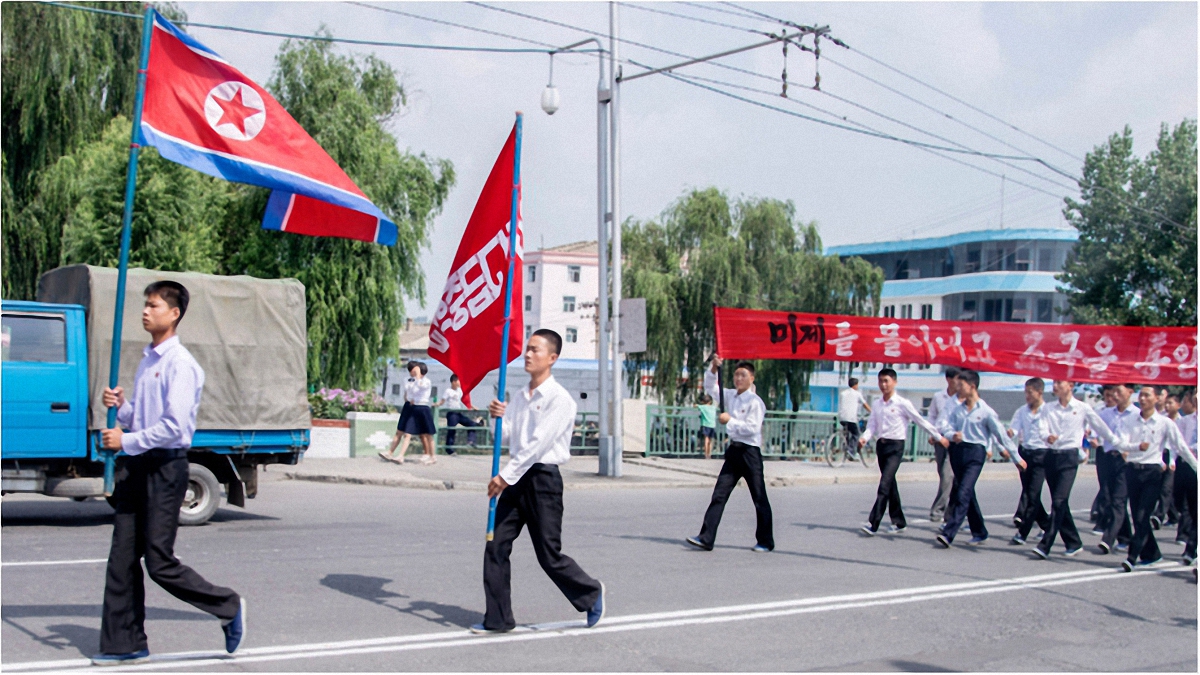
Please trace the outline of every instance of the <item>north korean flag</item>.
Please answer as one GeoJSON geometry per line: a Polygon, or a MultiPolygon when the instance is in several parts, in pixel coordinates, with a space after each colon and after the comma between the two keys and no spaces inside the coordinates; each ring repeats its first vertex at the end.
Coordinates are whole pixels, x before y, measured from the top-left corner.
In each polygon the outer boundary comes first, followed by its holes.
{"type": "Polygon", "coordinates": [[[327,153],[309,135],[270,94],[215,53],[155,12],[139,143],[155,147],[163,157],[218,178],[272,189],[262,227],[315,236],[341,237],[390,245],[396,243],[396,226],[364,194],[327,153]]]}

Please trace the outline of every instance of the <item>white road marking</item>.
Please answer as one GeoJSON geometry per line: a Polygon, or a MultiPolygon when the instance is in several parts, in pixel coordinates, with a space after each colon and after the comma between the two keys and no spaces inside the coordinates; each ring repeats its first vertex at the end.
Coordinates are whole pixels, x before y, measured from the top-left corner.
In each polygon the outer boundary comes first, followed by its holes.
{"type": "Polygon", "coordinates": [[[34,561],[4,562],[0,563],[0,566],[7,567],[44,566],[61,565],[74,565],[106,563],[108,558],[98,558],[96,559],[64,560],[50,561],[34,561]]]}
{"type": "MultiPolygon", "coordinates": [[[[1134,578],[1146,575],[1185,571],[1189,569],[1174,563],[1161,563],[1125,574],[1109,569],[1077,571],[842,595],[612,617],[596,628],[586,629],[580,621],[551,623],[521,627],[507,634],[476,636],[461,630],[443,632],[369,639],[241,649],[234,657],[218,652],[186,652],[155,655],[149,662],[124,668],[105,668],[111,672],[205,667],[219,665],[359,655],[527,641],[563,637],[584,637],[609,633],[659,629],[682,626],[747,621],[803,614],[973,596],[1002,592],[1091,582],[1134,578]]],[[[86,658],[60,661],[31,662],[3,665],[0,669],[11,672],[76,669],[89,666],[86,658]]]]}

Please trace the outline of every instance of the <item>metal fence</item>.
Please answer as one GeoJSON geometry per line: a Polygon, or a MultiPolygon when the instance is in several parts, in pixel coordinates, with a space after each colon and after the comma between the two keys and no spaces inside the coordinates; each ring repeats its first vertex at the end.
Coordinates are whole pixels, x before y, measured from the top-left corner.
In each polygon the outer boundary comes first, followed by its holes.
{"type": "MultiPolygon", "coordinates": [[[[439,451],[451,450],[465,454],[488,454],[492,452],[494,433],[494,422],[490,419],[486,410],[463,410],[451,411],[438,408],[435,412],[438,431],[436,444],[439,451]],[[450,412],[457,412],[477,425],[447,427],[446,418],[450,412]],[[450,444],[451,436],[454,442],[450,444]]],[[[589,411],[576,414],[575,425],[570,444],[571,455],[594,455],[598,453],[599,437],[597,414],[589,411]]]]}
{"type": "MultiPolygon", "coordinates": [[[[795,412],[768,411],[764,420],[762,454],[766,457],[781,459],[823,459],[823,444],[838,428],[836,414],[805,411],[795,412]]],[[[703,440],[699,437],[700,419],[697,407],[660,406],[652,405],[647,407],[646,424],[646,455],[685,457],[703,456],[703,440]]],[[[717,424],[712,455],[720,457],[726,440],[724,425],[717,424]]]]}

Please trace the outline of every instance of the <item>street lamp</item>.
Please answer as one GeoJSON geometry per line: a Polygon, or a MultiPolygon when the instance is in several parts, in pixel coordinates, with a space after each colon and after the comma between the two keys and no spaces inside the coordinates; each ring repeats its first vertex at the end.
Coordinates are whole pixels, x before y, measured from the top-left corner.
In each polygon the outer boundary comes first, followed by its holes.
{"type": "Polygon", "coordinates": [[[553,84],[553,64],[554,52],[550,52],[549,79],[548,83],[541,96],[541,107],[546,114],[552,115],[558,110],[560,101],[560,95],[558,90],[553,84]]]}

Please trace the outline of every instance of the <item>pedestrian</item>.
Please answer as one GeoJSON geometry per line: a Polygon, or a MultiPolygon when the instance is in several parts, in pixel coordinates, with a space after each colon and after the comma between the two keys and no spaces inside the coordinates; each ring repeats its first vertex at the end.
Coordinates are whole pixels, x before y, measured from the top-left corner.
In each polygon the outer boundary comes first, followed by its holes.
{"type": "Polygon", "coordinates": [[[1026,465],[1023,469],[1019,468],[1022,487],[1022,495],[1014,521],[1019,529],[1010,542],[1016,545],[1024,545],[1035,522],[1044,532],[1049,530],[1051,520],[1042,503],[1042,493],[1046,475],[1046,457],[1049,451],[1048,440],[1048,419],[1043,398],[1045,383],[1041,378],[1034,377],[1027,380],[1024,389],[1026,404],[1014,413],[1008,433],[1011,438],[1017,438],[1019,455],[1026,465]]]}
{"type": "MultiPolygon", "coordinates": [[[[1108,508],[1099,549],[1106,554],[1113,550],[1122,551],[1126,550],[1132,537],[1128,477],[1125,467],[1124,453],[1114,445],[1105,445],[1104,460],[1106,468],[1106,484],[1108,496],[1108,508]]],[[[1114,438],[1118,436],[1125,421],[1138,415],[1138,407],[1131,405],[1132,394],[1140,389],[1136,384],[1120,384],[1113,387],[1116,406],[1099,412],[1100,418],[1105,422],[1114,438]]]]}
{"type": "MultiPolygon", "coordinates": [[[[1102,445],[1098,443],[1093,443],[1098,490],[1091,507],[1089,520],[1094,524],[1092,533],[1101,537],[1108,526],[1111,513],[1111,502],[1108,492],[1110,468],[1110,463],[1102,445]]],[[[1102,407],[1098,412],[1102,419],[1109,419],[1109,415],[1114,414],[1116,407],[1116,385],[1106,384],[1101,387],[1102,407]]],[[[1098,440],[1093,437],[1089,440],[1098,440]]]]}
{"type": "Polygon", "coordinates": [[[863,447],[873,438],[877,438],[876,451],[881,476],[875,501],[866,523],[859,530],[870,537],[876,535],[886,509],[892,524],[888,531],[889,535],[903,533],[907,526],[895,477],[903,456],[909,423],[916,424],[922,428],[943,447],[950,444],[931,423],[920,415],[911,402],[895,393],[897,378],[896,370],[884,368],[879,371],[877,379],[879,390],[882,396],[870,413],[865,431],[858,441],[859,448],[863,447]]]}
{"type": "MultiPolygon", "coordinates": [[[[1193,511],[1197,481],[1195,468],[1185,462],[1184,466],[1176,463],[1175,482],[1173,493],[1175,507],[1179,514],[1176,538],[1176,544],[1187,546],[1191,542],[1191,559],[1195,558],[1195,546],[1196,528],[1195,515],[1193,511]]],[[[1176,422],[1184,440],[1195,456],[1196,450],[1197,423],[1195,390],[1188,388],[1180,398],[1180,414],[1176,422]]]]}
{"type": "Polygon", "coordinates": [[[488,497],[498,497],[495,514],[494,536],[485,546],[483,574],[486,608],[483,622],[472,626],[470,630],[476,633],[498,633],[510,631],[516,626],[511,607],[511,574],[510,557],[513,543],[527,524],[537,560],[545,572],[578,612],[586,612],[586,625],[593,628],[605,613],[605,590],[603,584],[585,573],[575,561],[561,552],[563,505],[563,483],[559,467],[570,459],[570,442],[574,429],[577,406],[570,394],[554,378],[551,370],[561,351],[562,337],[554,331],[540,328],[529,337],[524,354],[524,367],[530,378],[529,385],[520,389],[510,402],[491,401],[488,408],[490,416],[503,418],[503,438],[509,446],[509,461],[487,486],[488,497]]]}
{"type": "MultiPolygon", "coordinates": [[[[1183,457],[1185,461],[1182,465],[1176,462],[1174,495],[1180,506],[1180,534],[1184,536],[1185,549],[1182,560],[1185,565],[1195,565],[1197,554],[1197,417],[1195,390],[1190,389],[1184,394],[1181,409],[1184,414],[1177,425],[1185,447],[1177,453],[1177,457],[1183,457]]],[[[1194,576],[1197,570],[1193,567],[1194,576]]]]}
{"type": "Polygon", "coordinates": [[[1048,450],[1044,462],[1046,479],[1051,495],[1050,527],[1046,529],[1033,553],[1044,560],[1048,558],[1054,543],[1060,533],[1068,556],[1076,556],[1082,547],[1082,541],[1072,516],[1069,500],[1079,465],[1087,460],[1087,454],[1082,448],[1083,440],[1089,431],[1109,448],[1114,446],[1115,438],[1100,415],[1087,404],[1073,397],[1073,383],[1066,380],[1055,380],[1051,386],[1055,399],[1044,406],[1045,410],[1048,450]]]}
{"type": "Polygon", "coordinates": [[[703,444],[704,459],[711,459],[712,446],[715,438],[716,408],[710,395],[706,393],[702,393],[699,398],[697,408],[700,418],[699,438],[703,444]]]}
{"type": "Polygon", "coordinates": [[[717,374],[724,360],[714,354],[711,369],[704,374],[704,389],[710,396],[722,397],[724,411],[718,417],[718,422],[724,424],[730,441],[724,452],[724,460],[699,535],[685,539],[688,544],[707,551],[712,551],[725,505],[739,479],[745,479],[756,511],[756,544],[752,550],[758,552],[768,552],[774,550],[772,513],[766,491],[761,451],[762,427],[765,416],[765,405],[753,390],[755,371],[753,364],[744,361],[737,364],[734,371],[734,389],[720,389],[717,374]]]}
{"type": "Polygon", "coordinates": [[[975,486],[984,464],[992,456],[988,446],[989,440],[996,440],[1020,467],[1023,463],[1019,453],[1009,438],[994,410],[978,396],[979,376],[974,370],[963,369],[957,374],[958,392],[963,400],[952,409],[943,426],[942,433],[950,438],[950,459],[955,476],[951,500],[946,515],[944,529],[935,539],[943,548],[949,548],[964,520],[968,521],[973,536],[968,545],[980,545],[989,537],[975,493],[975,486]]]}
{"type": "MultiPolygon", "coordinates": [[[[1178,525],[1179,513],[1175,507],[1173,492],[1175,477],[1173,463],[1168,463],[1168,469],[1163,478],[1160,496],[1151,519],[1151,525],[1157,531],[1164,526],[1178,525]]],[[[1156,394],[1159,399],[1159,406],[1155,409],[1178,426],[1180,418],[1181,398],[1178,394],[1171,394],[1166,387],[1156,388],[1156,394]]],[[[1169,460],[1164,454],[1164,462],[1169,460]]]]}
{"type": "Polygon", "coordinates": [[[474,429],[483,424],[466,415],[461,411],[472,409],[464,403],[460,380],[456,374],[451,374],[450,381],[450,388],[446,391],[438,405],[447,411],[446,418],[446,426],[447,430],[445,451],[448,456],[456,453],[455,447],[457,439],[455,426],[468,427],[467,436],[468,444],[474,446],[476,442],[476,433],[474,429]]]}
{"type": "Polygon", "coordinates": [[[1172,460],[1178,448],[1187,448],[1176,424],[1156,411],[1157,395],[1154,386],[1144,384],[1137,395],[1140,414],[1123,419],[1118,436],[1117,446],[1123,455],[1129,501],[1133,517],[1133,535],[1130,541],[1126,560],[1122,562],[1122,571],[1131,572],[1135,566],[1151,565],[1161,561],[1162,557],[1150,519],[1161,490],[1161,484],[1168,464],[1163,461],[1164,450],[1172,460]]]}
{"type": "Polygon", "coordinates": [[[419,361],[411,361],[405,366],[411,375],[405,385],[405,400],[397,426],[397,430],[387,451],[382,451],[378,454],[382,459],[403,465],[412,436],[416,435],[420,438],[424,452],[419,461],[423,464],[436,464],[434,439],[437,432],[431,408],[431,383],[426,376],[428,372],[428,365],[419,361]],[[399,455],[395,453],[399,444],[399,455]]]}
{"type": "Polygon", "coordinates": [[[145,594],[142,561],[150,578],[171,595],[221,619],[227,653],[237,652],[245,633],[245,600],[231,589],[212,585],[173,554],[180,511],[189,483],[188,451],[196,428],[196,418],[205,379],[204,372],[175,333],[188,308],[189,294],[185,286],[173,281],[158,281],[146,286],[142,325],[152,338],[137,369],[132,399],[126,400],[122,386],[103,391],[104,406],[118,408],[118,427],[101,431],[102,447],[125,453],[118,459],[115,488],[110,501],[114,508],[113,533],[107,567],[100,636],[100,653],[92,658],[93,665],[126,665],[150,658],[144,624],[145,594]]]}
{"type": "Polygon", "coordinates": [[[849,459],[857,460],[856,454],[859,443],[860,430],[859,421],[860,407],[870,413],[872,409],[858,389],[859,381],[856,377],[849,377],[847,388],[839,392],[839,423],[842,428],[846,451],[849,459]]]}
{"type": "MultiPolygon", "coordinates": [[[[928,442],[934,447],[935,459],[939,480],[937,491],[930,509],[929,518],[932,523],[942,523],[952,490],[954,475],[949,460],[948,449],[938,442],[931,436],[928,442]]],[[[935,392],[927,411],[927,420],[935,427],[939,427],[944,422],[955,405],[959,402],[957,380],[958,367],[948,366],[943,370],[947,388],[935,392]]]]}

